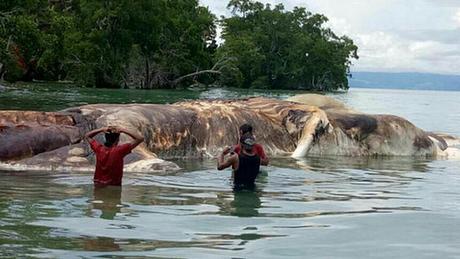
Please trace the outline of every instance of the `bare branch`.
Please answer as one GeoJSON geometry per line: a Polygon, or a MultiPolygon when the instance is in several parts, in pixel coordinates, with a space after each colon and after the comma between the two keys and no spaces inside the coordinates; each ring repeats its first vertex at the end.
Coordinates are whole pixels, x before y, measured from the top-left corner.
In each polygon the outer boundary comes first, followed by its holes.
{"type": "Polygon", "coordinates": [[[209,70],[203,70],[188,74],[180,77],[176,79],[172,82],[173,85],[177,85],[180,82],[187,78],[192,77],[203,74],[221,74],[221,72],[217,70],[212,70],[213,69],[209,70]]]}

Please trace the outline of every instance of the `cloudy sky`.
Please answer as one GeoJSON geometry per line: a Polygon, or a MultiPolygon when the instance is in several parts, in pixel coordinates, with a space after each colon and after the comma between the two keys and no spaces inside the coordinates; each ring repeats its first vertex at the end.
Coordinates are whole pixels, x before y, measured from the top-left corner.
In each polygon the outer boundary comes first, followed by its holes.
{"type": "MultiPolygon", "coordinates": [[[[287,9],[291,9],[295,6],[302,6],[313,12],[326,15],[330,20],[328,25],[339,35],[345,34],[351,37],[358,46],[360,59],[354,62],[353,71],[417,72],[428,72],[460,75],[460,0],[283,0],[259,0],[259,2],[275,4],[282,2],[287,9]]],[[[226,8],[228,0],[200,0],[202,4],[209,7],[211,11],[217,15],[231,15],[226,8]]]]}

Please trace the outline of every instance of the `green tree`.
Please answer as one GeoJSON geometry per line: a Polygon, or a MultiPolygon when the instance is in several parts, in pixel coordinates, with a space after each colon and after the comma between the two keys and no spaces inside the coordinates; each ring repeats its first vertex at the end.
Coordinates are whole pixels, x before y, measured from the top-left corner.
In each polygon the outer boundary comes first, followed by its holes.
{"type": "Polygon", "coordinates": [[[197,0],[101,0],[7,0],[0,3],[0,76],[5,73],[5,78],[12,81],[37,79],[50,80],[71,80],[88,86],[107,87],[127,86],[148,88],[171,87],[189,83],[200,75],[202,80],[212,80],[213,76],[204,76],[217,71],[212,70],[213,54],[216,48],[215,39],[215,17],[208,9],[200,6],[197,0]]]}
{"type": "Polygon", "coordinates": [[[133,29],[137,50],[137,59],[132,60],[126,75],[128,82],[130,78],[141,79],[140,85],[145,88],[166,87],[175,87],[189,77],[185,76],[192,73],[205,70],[212,66],[213,54],[215,50],[215,18],[208,9],[200,6],[196,0],[165,0],[154,3],[145,0],[142,5],[137,4],[132,10],[136,13],[133,23],[137,29],[133,29]]]}
{"type": "Polygon", "coordinates": [[[8,0],[0,2],[0,54],[5,79],[13,81],[20,80],[28,81],[33,79],[56,80],[65,77],[64,65],[65,55],[63,45],[65,32],[71,22],[71,17],[61,11],[55,11],[52,1],[36,0],[28,0],[12,1],[8,0]]]}
{"type": "Polygon", "coordinates": [[[200,6],[197,0],[6,0],[0,2],[0,77],[10,81],[23,80],[70,80],[86,86],[107,87],[171,88],[189,85],[197,81],[210,84],[218,79],[218,84],[226,86],[266,88],[297,88],[317,90],[331,90],[348,87],[349,68],[353,58],[358,58],[357,49],[352,40],[345,36],[340,37],[324,26],[328,19],[324,15],[314,14],[301,7],[287,12],[282,5],[271,6],[249,0],[230,0],[228,6],[234,16],[221,20],[224,43],[218,48],[216,44],[216,18],[207,8],[200,6]]]}
{"type": "Polygon", "coordinates": [[[247,0],[230,0],[228,7],[233,13],[232,17],[222,19],[223,35],[224,42],[217,52],[218,59],[234,57],[232,73],[239,72],[242,76],[242,81],[226,80],[232,76],[224,74],[221,79],[221,83],[228,86],[280,89],[285,88],[296,89],[324,90],[347,89],[349,70],[351,59],[358,58],[357,49],[352,40],[346,36],[338,37],[331,29],[324,27],[327,20],[325,16],[309,12],[304,8],[295,8],[291,11],[285,11],[283,4],[273,6],[247,0]]]}

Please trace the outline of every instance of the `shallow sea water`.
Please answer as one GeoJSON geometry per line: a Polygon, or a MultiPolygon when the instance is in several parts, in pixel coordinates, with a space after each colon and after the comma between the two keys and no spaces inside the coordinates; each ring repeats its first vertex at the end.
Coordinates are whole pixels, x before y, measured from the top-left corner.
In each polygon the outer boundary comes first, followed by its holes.
{"type": "MultiPolygon", "coordinates": [[[[122,188],[95,189],[92,185],[92,174],[65,173],[0,172],[0,257],[79,258],[342,258],[460,258],[460,161],[405,158],[312,157],[296,160],[287,157],[274,159],[258,178],[256,191],[232,192],[229,170],[217,172],[214,160],[175,161],[185,170],[176,173],[152,174],[126,174],[122,188]]],[[[460,92],[353,89],[348,93],[332,95],[356,109],[371,113],[391,113],[407,118],[424,129],[460,135],[460,108],[457,102],[460,98],[460,92]]],[[[197,95],[202,97],[248,95],[225,90],[213,90],[197,95]]],[[[276,93],[282,98],[292,93],[276,93]]]]}

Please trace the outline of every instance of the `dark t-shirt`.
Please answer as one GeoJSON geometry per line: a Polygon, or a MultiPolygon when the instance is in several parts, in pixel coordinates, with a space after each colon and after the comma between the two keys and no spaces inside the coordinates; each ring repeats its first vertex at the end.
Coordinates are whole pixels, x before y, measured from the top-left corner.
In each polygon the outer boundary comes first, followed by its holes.
{"type": "Polygon", "coordinates": [[[260,157],[256,154],[251,156],[243,154],[238,154],[239,162],[238,168],[234,172],[234,188],[243,188],[247,187],[251,188],[255,186],[255,180],[260,171],[260,157]]]}
{"type": "Polygon", "coordinates": [[[133,148],[132,144],[129,143],[115,146],[113,147],[107,147],[94,140],[89,141],[91,148],[95,152],[96,158],[96,168],[94,176],[94,183],[98,185],[121,185],[122,181],[123,173],[123,159],[126,155],[130,153],[133,148]]]}

